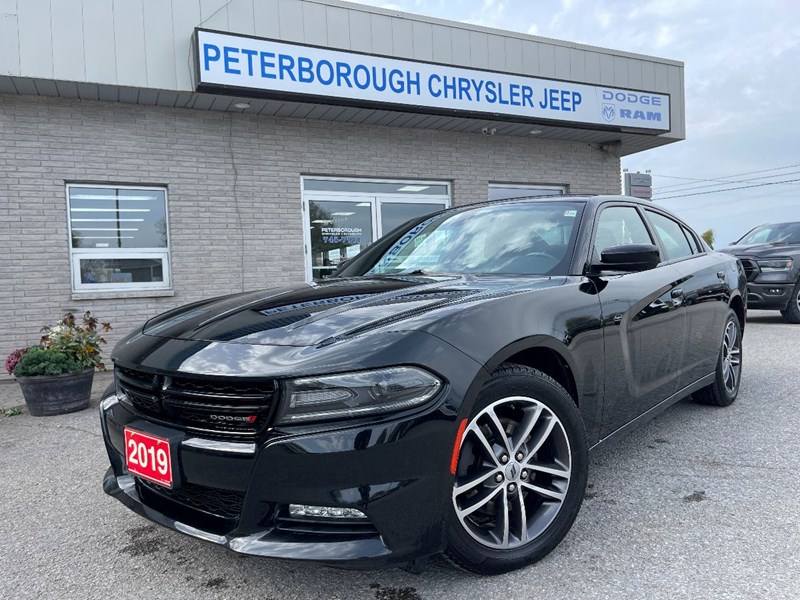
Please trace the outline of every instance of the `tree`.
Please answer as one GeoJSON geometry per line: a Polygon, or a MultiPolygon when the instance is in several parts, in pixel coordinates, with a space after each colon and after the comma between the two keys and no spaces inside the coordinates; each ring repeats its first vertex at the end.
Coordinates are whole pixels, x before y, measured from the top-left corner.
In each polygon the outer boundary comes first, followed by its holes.
{"type": "Polygon", "coordinates": [[[715,233],[713,229],[708,229],[700,235],[706,243],[713,249],[715,240],[715,233]]]}

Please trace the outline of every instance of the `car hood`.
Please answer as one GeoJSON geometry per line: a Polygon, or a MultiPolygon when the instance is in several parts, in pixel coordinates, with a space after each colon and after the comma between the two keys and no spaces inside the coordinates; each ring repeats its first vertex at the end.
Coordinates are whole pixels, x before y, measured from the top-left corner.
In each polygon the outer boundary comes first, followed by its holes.
{"type": "Polygon", "coordinates": [[[421,276],[363,277],[331,280],[317,283],[233,295],[191,304],[163,314],[147,322],[142,331],[145,335],[177,339],[261,345],[300,346],[316,346],[381,328],[396,330],[411,330],[420,329],[441,314],[455,310],[467,303],[483,302],[513,294],[561,285],[566,278],[535,277],[448,276],[421,276]]]}
{"type": "Polygon", "coordinates": [[[717,250],[720,252],[730,254],[737,256],[744,256],[760,258],[783,257],[789,257],[800,252],[800,244],[774,243],[769,244],[741,245],[730,246],[717,250]]]}

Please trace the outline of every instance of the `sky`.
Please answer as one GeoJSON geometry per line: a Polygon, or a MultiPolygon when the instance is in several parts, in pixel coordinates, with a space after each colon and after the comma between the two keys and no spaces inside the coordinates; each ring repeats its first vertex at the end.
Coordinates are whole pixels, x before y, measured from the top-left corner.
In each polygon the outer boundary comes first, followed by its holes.
{"type": "Polygon", "coordinates": [[[430,16],[683,61],[685,65],[686,140],[623,158],[621,166],[635,172],[649,170],[653,176],[655,201],[676,213],[699,232],[714,228],[718,248],[738,238],[754,226],[768,222],[800,220],[800,0],[393,0],[356,0],[361,3],[430,16]],[[729,188],[758,185],[747,189],[718,193],[729,188]],[[789,180],[798,181],[777,185],[771,183],[789,180]]]}

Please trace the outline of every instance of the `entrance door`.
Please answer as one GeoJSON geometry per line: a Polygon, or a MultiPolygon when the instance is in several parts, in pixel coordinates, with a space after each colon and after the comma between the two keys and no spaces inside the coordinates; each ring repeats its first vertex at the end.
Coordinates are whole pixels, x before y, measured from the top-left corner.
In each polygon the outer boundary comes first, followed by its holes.
{"type": "Polygon", "coordinates": [[[352,258],[375,240],[374,233],[376,220],[375,215],[375,204],[373,199],[357,201],[332,197],[327,199],[323,197],[317,197],[308,200],[311,270],[311,276],[315,281],[326,278],[343,262],[352,258]]]}
{"type": "Polygon", "coordinates": [[[449,185],[444,183],[398,182],[359,180],[303,178],[304,192],[306,275],[308,281],[325,279],[333,273],[341,263],[352,258],[378,238],[408,221],[450,207],[449,185]]]}

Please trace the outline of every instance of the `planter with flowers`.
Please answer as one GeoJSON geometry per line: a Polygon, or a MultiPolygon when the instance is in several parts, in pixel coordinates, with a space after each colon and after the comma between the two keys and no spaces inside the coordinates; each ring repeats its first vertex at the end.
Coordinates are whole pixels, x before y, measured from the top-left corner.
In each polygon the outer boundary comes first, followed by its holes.
{"type": "MultiPolygon", "coordinates": [[[[55,326],[42,328],[44,334],[38,346],[16,350],[6,359],[6,370],[19,381],[30,415],[47,416],[67,413],[85,409],[89,404],[95,367],[104,371],[100,348],[105,342],[98,327],[98,320],[87,311],[80,325],[72,313],[67,313],[55,326]]],[[[110,324],[105,323],[100,326],[103,332],[111,330],[110,324]]]]}

